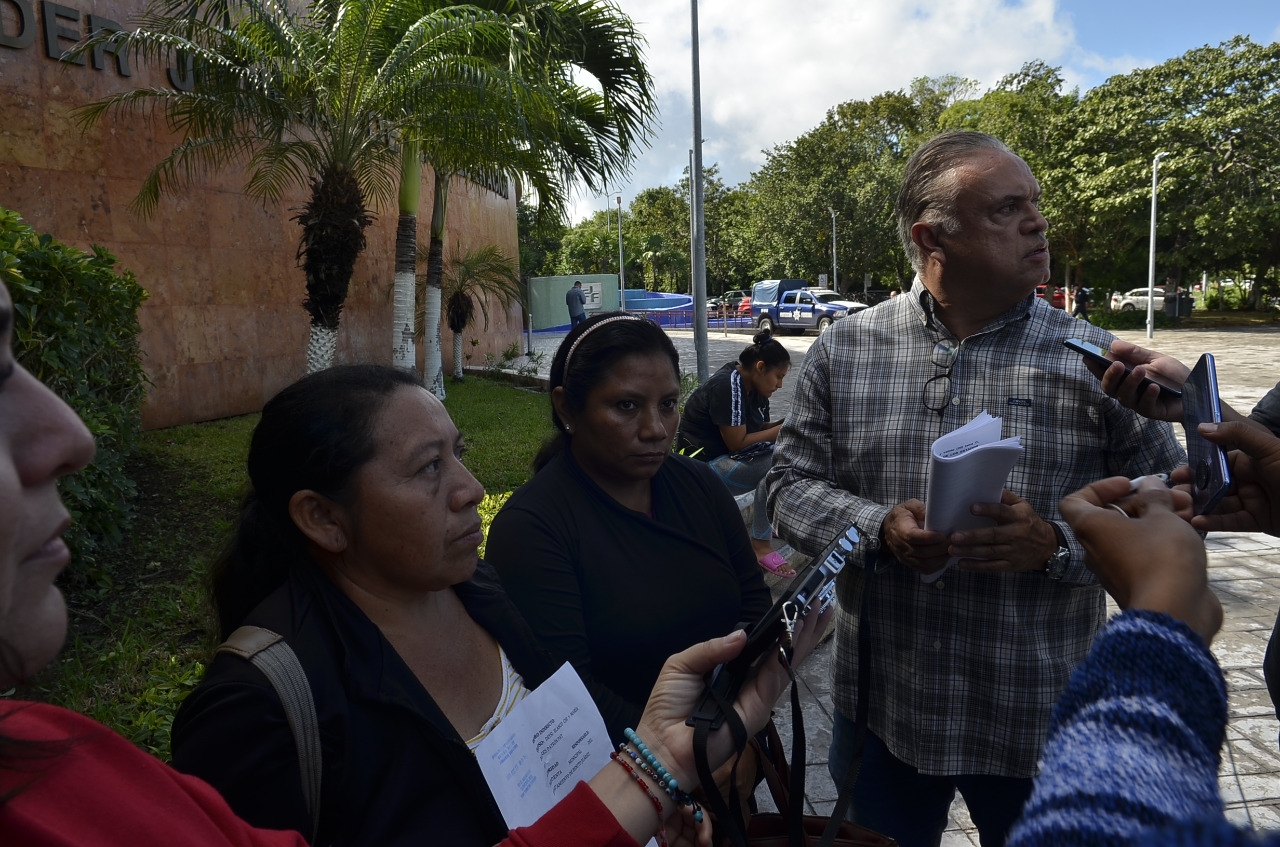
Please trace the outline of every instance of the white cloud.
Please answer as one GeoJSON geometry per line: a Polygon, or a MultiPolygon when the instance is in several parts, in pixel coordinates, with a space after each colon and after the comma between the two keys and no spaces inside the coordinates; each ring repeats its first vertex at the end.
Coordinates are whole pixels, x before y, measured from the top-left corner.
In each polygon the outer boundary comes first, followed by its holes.
{"type": "MultiPolygon", "coordinates": [[[[1071,20],[1060,12],[1056,0],[956,0],[947,4],[908,0],[886,0],[859,5],[845,0],[702,0],[699,6],[704,162],[719,162],[723,178],[730,184],[742,181],[765,160],[761,150],[789,141],[818,124],[835,104],[909,86],[913,78],[953,73],[977,80],[984,88],[1036,57],[1054,65],[1076,57],[1094,76],[1103,60],[1078,55],[1071,20]]],[[[651,148],[638,157],[630,183],[622,187],[625,203],[639,188],[676,182],[687,163],[692,130],[691,111],[690,7],[688,0],[621,0],[622,9],[635,20],[648,41],[647,57],[656,85],[662,121],[651,148]]],[[[574,221],[605,205],[603,199],[587,197],[576,204],[574,221]]]]}

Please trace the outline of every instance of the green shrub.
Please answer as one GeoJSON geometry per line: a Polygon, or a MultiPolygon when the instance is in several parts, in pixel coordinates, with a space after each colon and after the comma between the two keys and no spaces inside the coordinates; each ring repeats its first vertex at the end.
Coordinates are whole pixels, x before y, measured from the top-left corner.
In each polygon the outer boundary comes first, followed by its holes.
{"type": "Polygon", "coordinates": [[[148,382],[141,365],[137,311],[147,295],[130,271],[116,271],[117,259],[97,245],[90,254],[60,243],[47,234],[38,234],[16,213],[0,207],[0,272],[9,288],[15,305],[15,353],[20,363],[73,407],[95,436],[97,455],[90,468],[63,481],[62,494],[75,522],[67,538],[76,556],[75,571],[79,577],[93,577],[98,545],[118,542],[128,523],[135,487],[124,471],[124,460],[138,448],[140,413],[148,382]]]}
{"type": "MultiPolygon", "coordinates": [[[[1099,310],[1090,312],[1090,321],[1100,328],[1111,330],[1128,330],[1145,329],[1147,316],[1145,310],[1111,312],[1099,310]]],[[[1156,328],[1175,328],[1176,324],[1173,318],[1166,316],[1162,310],[1157,310],[1154,315],[1154,323],[1156,328]]]]}
{"type": "Polygon", "coordinates": [[[1247,309],[1249,305],[1248,290],[1235,286],[1222,286],[1221,291],[1221,299],[1226,302],[1220,306],[1220,302],[1218,287],[1211,285],[1208,293],[1204,295],[1204,308],[1208,310],[1219,310],[1223,308],[1227,310],[1247,309]]]}

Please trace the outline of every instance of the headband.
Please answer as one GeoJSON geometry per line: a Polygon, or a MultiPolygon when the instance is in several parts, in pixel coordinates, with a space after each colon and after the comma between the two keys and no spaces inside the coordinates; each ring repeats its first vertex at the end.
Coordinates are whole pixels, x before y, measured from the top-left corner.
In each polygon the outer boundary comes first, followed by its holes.
{"type": "Polygon", "coordinates": [[[643,321],[645,319],[635,315],[626,314],[609,317],[589,326],[573,343],[570,347],[566,355],[562,376],[562,380],[566,379],[569,369],[569,365],[572,357],[578,346],[589,334],[597,329],[610,323],[624,320],[643,321]]]}

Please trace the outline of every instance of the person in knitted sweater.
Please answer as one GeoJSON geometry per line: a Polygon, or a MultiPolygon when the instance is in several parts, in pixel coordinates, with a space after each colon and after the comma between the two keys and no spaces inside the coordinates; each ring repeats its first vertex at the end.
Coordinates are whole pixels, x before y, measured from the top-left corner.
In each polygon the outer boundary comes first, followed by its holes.
{"type": "MultiPolygon", "coordinates": [[[[1227,717],[1226,681],[1208,646],[1222,624],[1222,607],[1208,585],[1206,552],[1189,518],[1190,495],[1149,480],[1130,496],[1130,481],[1118,477],[1099,481],[1063,499],[1059,508],[1088,551],[1090,567],[1124,611],[1107,624],[1057,704],[1032,795],[1009,839],[1009,847],[1061,845],[1280,845],[1280,833],[1262,835],[1227,822],[1217,780],[1227,717]]],[[[1252,448],[1254,458],[1237,451],[1231,455],[1238,472],[1237,488],[1216,515],[1195,517],[1194,527],[1221,529],[1250,519],[1253,529],[1276,530],[1262,499],[1258,469],[1269,475],[1273,494],[1280,494],[1280,440],[1230,423],[1209,434],[1224,445],[1252,448]]]]}

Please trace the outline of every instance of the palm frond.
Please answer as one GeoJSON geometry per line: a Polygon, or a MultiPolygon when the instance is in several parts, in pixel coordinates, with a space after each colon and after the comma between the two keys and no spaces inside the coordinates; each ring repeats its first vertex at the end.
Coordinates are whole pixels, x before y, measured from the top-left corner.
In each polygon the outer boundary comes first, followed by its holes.
{"type": "MultiPolygon", "coordinates": [[[[507,256],[495,245],[486,245],[473,249],[459,252],[455,249],[446,261],[442,278],[441,293],[446,322],[454,333],[462,333],[472,321],[477,306],[482,314],[485,330],[489,324],[489,304],[491,299],[497,302],[504,311],[517,303],[524,304],[524,295],[516,260],[507,256]]],[[[425,264],[429,247],[425,245],[418,245],[419,264],[425,264]]]]}

